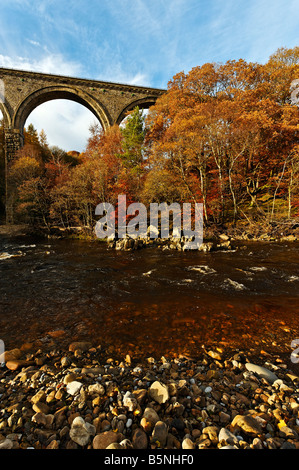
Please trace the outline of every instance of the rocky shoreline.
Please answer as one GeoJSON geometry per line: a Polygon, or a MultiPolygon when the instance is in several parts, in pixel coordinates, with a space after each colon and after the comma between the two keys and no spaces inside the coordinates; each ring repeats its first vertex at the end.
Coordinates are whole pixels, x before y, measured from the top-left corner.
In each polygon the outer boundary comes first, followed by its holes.
{"type": "Polygon", "coordinates": [[[0,369],[0,449],[147,449],[299,449],[299,377],[279,354],[264,352],[257,361],[249,351],[202,347],[199,358],[182,356],[134,358],[127,354],[123,356],[116,355],[112,347],[95,346],[85,341],[78,341],[63,349],[58,344],[46,349],[32,350],[30,344],[5,352],[5,362],[0,369]]]}
{"type": "MultiPolygon", "coordinates": [[[[234,242],[299,242],[299,222],[294,220],[293,222],[279,223],[239,224],[239,225],[227,227],[204,227],[204,243],[198,246],[198,251],[207,251],[228,250],[235,249],[234,242]]],[[[9,237],[38,236],[57,239],[71,238],[92,241],[90,240],[99,241],[95,233],[93,228],[80,226],[65,228],[54,226],[49,229],[35,228],[28,225],[0,225],[0,236],[9,237]]],[[[164,250],[175,250],[184,251],[188,249],[188,241],[194,241],[185,237],[175,237],[161,238],[159,232],[156,238],[150,238],[149,234],[150,230],[149,226],[147,236],[134,238],[129,237],[118,239],[117,234],[113,237],[103,240],[109,248],[132,251],[137,249],[155,246],[164,250]]]]}

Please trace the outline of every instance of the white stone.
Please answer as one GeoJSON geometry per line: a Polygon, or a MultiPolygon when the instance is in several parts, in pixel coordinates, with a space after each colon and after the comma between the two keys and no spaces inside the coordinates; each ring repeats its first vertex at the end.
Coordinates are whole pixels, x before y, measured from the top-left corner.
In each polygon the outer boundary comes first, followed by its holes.
{"type": "Polygon", "coordinates": [[[136,409],[138,404],[136,399],[129,391],[124,395],[123,400],[123,405],[128,408],[128,410],[132,412],[133,411],[136,409]]]}
{"type": "Polygon", "coordinates": [[[88,386],[88,391],[89,393],[93,393],[101,395],[103,395],[105,394],[105,390],[104,386],[98,383],[93,384],[88,386]]]}
{"type": "Polygon", "coordinates": [[[270,383],[274,383],[278,378],[274,373],[267,369],[261,366],[254,364],[250,363],[246,363],[245,366],[247,370],[254,373],[258,375],[259,378],[263,378],[267,380],[270,383]]]}
{"type": "Polygon", "coordinates": [[[156,401],[157,403],[162,404],[168,401],[169,397],[169,393],[167,385],[164,384],[158,381],[155,381],[151,386],[149,390],[150,397],[156,401]]]}
{"type": "Polygon", "coordinates": [[[81,388],[84,385],[80,382],[76,381],[73,381],[68,384],[67,385],[66,390],[70,395],[74,395],[79,392],[81,388]]]}
{"type": "Polygon", "coordinates": [[[13,446],[13,442],[9,439],[6,438],[5,440],[0,443],[0,449],[11,449],[13,446]]]}
{"type": "Polygon", "coordinates": [[[83,446],[87,445],[89,441],[91,436],[96,434],[96,427],[89,423],[84,421],[83,417],[78,416],[73,420],[70,432],[70,436],[72,440],[81,446],[83,446]]]}
{"type": "Polygon", "coordinates": [[[222,427],[220,431],[218,437],[219,442],[224,441],[228,444],[236,444],[238,443],[238,439],[237,436],[236,436],[226,428],[222,427]]]}
{"type": "Polygon", "coordinates": [[[195,447],[195,445],[193,441],[189,438],[185,438],[182,443],[182,449],[194,449],[195,447]]]}
{"type": "Polygon", "coordinates": [[[132,424],[133,422],[131,418],[129,418],[126,423],[126,427],[129,428],[132,424]]]}

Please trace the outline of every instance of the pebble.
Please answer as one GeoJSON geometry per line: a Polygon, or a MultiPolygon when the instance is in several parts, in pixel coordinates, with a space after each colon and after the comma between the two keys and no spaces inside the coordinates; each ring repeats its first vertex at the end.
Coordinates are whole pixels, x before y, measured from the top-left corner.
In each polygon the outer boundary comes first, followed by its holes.
{"type": "Polygon", "coordinates": [[[155,425],[151,438],[151,443],[156,445],[158,448],[165,447],[165,445],[167,440],[168,432],[168,428],[165,422],[161,421],[158,421],[155,425]]]}
{"type": "Polygon", "coordinates": [[[106,431],[95,436],[92,443],[93,449],[105,449],[111,444],[120,442],[120,437],[119,433],[115,433],[112,431],[106,431]]]}
{"type": "Polygon", "coordinates": [[[82,383],[74,380],[67,384],[66,390],[70,395],[74,395],[78,393],[83,385],[82,383]]]}
{"type": "Polygon", "coordinates": [[[133,447],[136,449],[147,449],[148,447],[148,437],[146,433],[146,432],[139,428],[137,428],[134,432],[132,440],[133,447]]]}
{"type": "Polygon", "coordinates": [[[10,370],[5,364],[0,370],[1,415],[0,420],[0,448],[74,449],[78,448],[115,449],[276,449],[299,448],[299,394],[298,387],[299,379],[294,372],[280,366],[279,357],[263,354],[267,361],[258,367],[247,353],[240,351],[219,352],[214,348],[215,355],[204,353],[202,358],[176,357],[148,358],[138,361],[130,354],[123,363],[101,348],[93,348],[90,343],[77,341],[68,349],[61,351],[53,349],[31,353],[24,351],[12,353],[12,361],[22,361],[20,367],[10,370]],[[269,368],[276,364],[275,375],[269,368]]]}
{"type": "Polygon", "coordinates": [[[221,429],[218,436],[218,441],[220,442],[224,441],[227,444],[238,444],[238,439],[229,429],[225,428],[221,428],[221,429]]]}
{"type": "Polygon", "coordinates": [[[255,364],[250,363],[246,363],[245,366],[247,370],[253,372],[258,375],[258,377],[266,379],[269,383],[274,383],[278,378],[275,374],[266,368],[255,364]]]}
{"type": "Polygon", "coordinates": [[[158,381],[155,381],[151,386],[149,390],[149,394],[151,398],[155,400],[157,403],[162,404],[168,401],[169,397],[169,393],[167,385],[164,384],[158,381]]]}
{"type": "Polygon", "coordinates": [[[132,393],[128,391],[124,396],[123,399],[123,404],[128,410],[129,411],[133,412],[137,407],[137,401],[135,397],[132,393]]]}
{"type": "Polygon", "coordinates": [[[182,449],[194,449],[195,447],[195,443],[189,438],[184,438],[183,442],[182,443],[182,449]]]}
{"type": "Polygon", "coordinates": [[[262,429],[258,421],[253,417],[249,415],[236,415],[233,420],[231,424],[232,428],[240,428],[246,433],[255,435],[260,434],[262,433],[262,429]]]}
{"type": "Polygon", "coordinates": [[[129,428],[132,426],[133,420],[130,418],[129,418],[126,423],[126,427],[129,428]]]}
{"type": "Polygon", "coordinates": [[[12,449],[13,447],[13,442],[9,439],[8,438],[4,439],[1,443],[0,441],[0,449],[12,449]]]}
{"type": "Polygon", "coordinates": [[[85,422],[83,418],[79,416],[77,416],[73,421],[71,426],[70,433],[70,437],[71,439],[82,447],[87,445],[90,439],[90,437],[95,435],[96,431],[96,430],[95,426],[87,422],[85,422]]]}

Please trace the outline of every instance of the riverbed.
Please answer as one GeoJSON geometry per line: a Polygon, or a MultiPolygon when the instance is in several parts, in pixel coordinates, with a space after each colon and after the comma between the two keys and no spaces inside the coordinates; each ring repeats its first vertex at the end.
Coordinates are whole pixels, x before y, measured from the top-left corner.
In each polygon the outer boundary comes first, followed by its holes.
{"type": "Polygon", "coordinates": [[[0,338],[4,341],[6,350],[25,344],[37,342],[46,346],[53,341],[63,346],[77,340],[89,340],[95,345],[112,346],[123,353],[130,353],[135,356],[142,355],[180,354],[199,355],[202,348],[208,345],[256,350],[258,354],[264,350],[291,355],[291,341],[299,337],[299,269],[298,242],[281,242],[265,243],[257,242],[237,243],[234,250],[205,253],[195,252],[163,251],[153,247],[131,252],[110,250],[105,243],[65,239],[44,239],[32,237],[2,237],[0,239],[0,338]]]}

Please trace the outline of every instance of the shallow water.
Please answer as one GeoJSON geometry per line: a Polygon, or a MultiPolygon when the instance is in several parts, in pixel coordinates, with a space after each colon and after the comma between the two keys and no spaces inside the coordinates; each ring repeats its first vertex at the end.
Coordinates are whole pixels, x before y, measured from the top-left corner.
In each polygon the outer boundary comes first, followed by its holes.
{"type": "Polygon", "coordinates": [[[299,316],[298,311],[299,289],[299,264],[298,243],[253,243],[241,244],[236,251],[211,253],[164,251],[154,248],[149,248],[134,252],[122,252],[107,249],[104,243],[73,240],[43,240],[31,238],[9,239],[1,237],[0,242],[0,336],[8,349],[39,339],[46,344],[54,337],[56,341],[66,344],[73,340],[90,339],[94,344],[113,345],[126,352],[150,354],[181,353],[196,354],[204,344],[265,349],[274,348],[283,349],[299,336],[299,316]]]}

